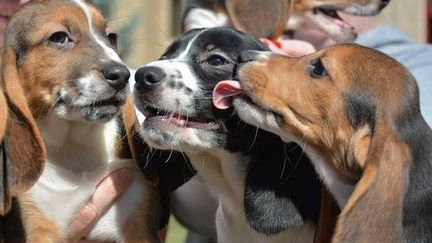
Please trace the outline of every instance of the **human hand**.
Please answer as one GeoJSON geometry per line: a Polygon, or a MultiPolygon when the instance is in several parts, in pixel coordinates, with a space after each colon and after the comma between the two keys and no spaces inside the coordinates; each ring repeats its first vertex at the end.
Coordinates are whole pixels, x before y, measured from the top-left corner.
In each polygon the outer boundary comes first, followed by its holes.
{"type": "Polygon", "coordinates": [[[286,39],[269,40],[269,39],[262,38],[261,40],[265,46],[269,48],[272,51],[279,54],[291,56],[301,56],[309,54],[316,52],[316,50],[314,46],[308,42],[300,40],[286,39]]]}
{"type": "Polygon", "coordinates": [[[90,232],[99,219],[129,187],[133,180],[133,172],[129,169],[123,168],[113,172],[102,180],[97,187],[96,191],[90,199],[75,216],[69,225],[67,231],[68,232],[67,243],[83,243],[98,242],[96,241],[90,241],[85,239],[86,235],[90,232]]]}

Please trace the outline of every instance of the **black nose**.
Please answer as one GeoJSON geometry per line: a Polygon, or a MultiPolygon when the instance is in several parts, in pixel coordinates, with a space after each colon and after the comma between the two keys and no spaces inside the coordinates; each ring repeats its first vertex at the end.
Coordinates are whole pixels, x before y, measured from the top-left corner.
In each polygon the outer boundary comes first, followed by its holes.
{"type": "Polygon", "coordinates": [[[389,4],[390,0],[381,0],[380,6],[379,9],[381,10],[387,6],[389,4]]]}
{"type": "Polygon", "coordinates": [[[147,85],[154,85],[162,81],[166,76],[165,72],[160,68],[159,67],[151,66],[145,66],[147,67],[143,67],[139,68],[135,74],[135,79],[138,86],[147,85]]]}
{"type": "Polygon", "coordinates": [[[125,88],[129,79],[130,75],[130,73],[127,67],[121,64],[115,63],[110,63],[103,68],[102,73],[105,79],[106,79],[110,86],[117,90],[121,90],[125,88]]]}
{"type": "Polygon", "coordinates": [[[258,51],[248,50],[240,53],[238,60],[239,63],[244,63],[256,60],[259,53],[258,51]]]}

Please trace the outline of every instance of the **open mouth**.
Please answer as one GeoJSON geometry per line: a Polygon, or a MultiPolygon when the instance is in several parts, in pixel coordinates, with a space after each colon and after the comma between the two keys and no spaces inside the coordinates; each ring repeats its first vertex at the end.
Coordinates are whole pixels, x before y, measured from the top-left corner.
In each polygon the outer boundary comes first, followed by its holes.
{"type": "Polygon", "coordinates": [[[108,99],[104,99],[95,101],[91,103],[85,104],[79,104],[81,105],[74,104],[74,102],[70,99],[59,96],[56,105],[66,105],[75,108],[86,108],[93,107],[97,108],[106,107],[119,107],[125,104],[125,100],[113,97],[108,99]]]}
{"type": "Polygon", "coordinates": [[[99,107],[108,106],[122,106],[125,102],[126,101],[115,98],[111,98],[109,99],[108,99],[97,101],[90,105],[86,105],[89,106],[99,107]]]}
{"type": "Polygon", "coordinates": [[[143,123],[154,122],[159,122],[176,126],[182,128],[193,128],[207,130],[215,130],[220,127],[218,123],[214,121],[206,120],[202,118],[193,117],[186,115],[186,116],[176,112],[169,111],[159,108],[157,108],[147,103],[145,110],[142,110],[143,114],[147,118],[143,123]]]}
{"type": "Polygon", "coordinates": [[[313,11],[314,14],[319,14],[321,15],[330,21],[344,29],[354,29],[354,27],[341,18],[337,11],[333,9],[319,8],[315,8],[313,11]]]}

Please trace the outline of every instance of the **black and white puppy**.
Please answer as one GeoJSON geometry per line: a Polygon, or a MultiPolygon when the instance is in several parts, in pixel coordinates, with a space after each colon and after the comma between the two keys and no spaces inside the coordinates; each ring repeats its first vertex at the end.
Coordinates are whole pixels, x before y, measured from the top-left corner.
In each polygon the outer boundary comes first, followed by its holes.
{"type": "Polygon", "coordinates": [[[151,146],[161,149],[183,151],[189,158],[193,166],[204,179],[209,190],[216,198],[219,204],[216,216],[218,242],[312,242],[319,211],[320,195],[319,183],[312,166],[296,144],[284,144],[278,137],[240,121],[234,110],[219,111],[212,103],[212,90],[219,81],[233,78],[239,53],[245,50],[266,50],[261,42],[247,35],[226,27],[217,28],[192,30],[172,43],[160,59],[137,70],[135,77],[134,98],[138,109],[146,118],[142,123],[140,133],[151,146]]]}

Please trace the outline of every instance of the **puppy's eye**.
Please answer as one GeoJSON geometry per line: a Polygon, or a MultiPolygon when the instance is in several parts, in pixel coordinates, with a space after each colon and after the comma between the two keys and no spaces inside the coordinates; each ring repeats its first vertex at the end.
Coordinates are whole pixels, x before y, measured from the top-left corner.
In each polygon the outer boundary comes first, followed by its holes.
{"type": "Polygon", "coordinates": [[[50,37],[49,40],[49,41],[57,44],[62,45],[66,44],[70,42],[72,42],[72,40],[66,32],[61,31],[53,33],[50,37]]]}
{"type": "Polygon", "coordinates": [[[118,40],[117,41],[118,37],[116,33],[109,33],[107,36],[108,40],[109,40],[111,45],[116,48],[117,48],[118,40]]]}
{"type": "Polygon", "coordinates": [[[216,55],[211,55],[206,61],[209,65],[214,66],[219,66],[227,64],[228,62],[225,58],[220,55],[218,55],[214,54],[216,55]]]}
{"type": "Polygon", "coordinates": [[[314,78],[321,78],[329,75],[323,64],[321,60],[322,59],[314,59],[309,65],[309,69],[310,75],[314,78]]]}

